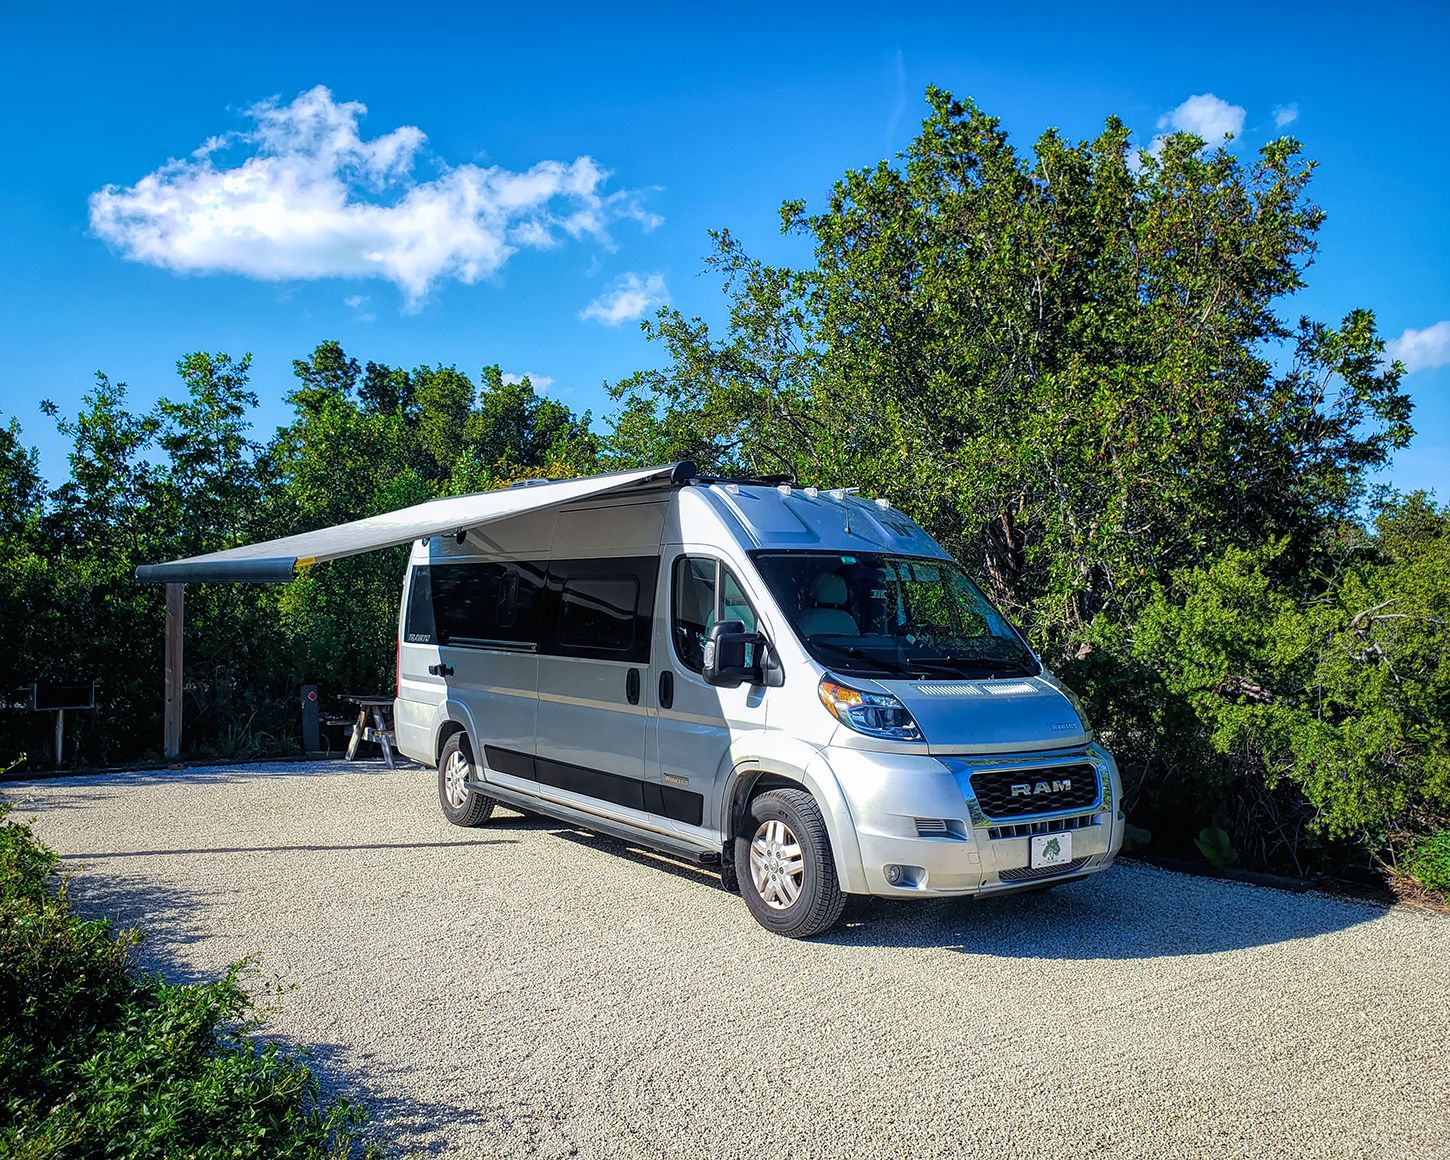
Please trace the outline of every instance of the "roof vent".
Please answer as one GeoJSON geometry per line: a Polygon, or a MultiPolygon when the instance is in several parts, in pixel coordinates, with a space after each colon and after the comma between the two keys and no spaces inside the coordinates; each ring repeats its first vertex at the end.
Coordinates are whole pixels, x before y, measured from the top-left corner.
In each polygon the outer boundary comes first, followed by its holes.
{"type": "Polygon", "coordinates": [[[784,496],[790,496],[792,493],[792,487],[788,484],[777,485],[777,489],[780,494],[784,496]]]}
{"type": "Polygon", "coordinates": [[[804,490],[804,494],[808,497],[813,499],[818,497],[819,492],[816,487],[806,487],[804,490]]]}

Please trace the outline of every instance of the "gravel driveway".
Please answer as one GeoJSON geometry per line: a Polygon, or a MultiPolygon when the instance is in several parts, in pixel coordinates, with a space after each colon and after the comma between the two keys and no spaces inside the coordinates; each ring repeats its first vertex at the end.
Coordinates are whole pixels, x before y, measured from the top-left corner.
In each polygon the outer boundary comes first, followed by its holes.
{"type": "Polygon", "coordinates": [[[254,988],[280,980],[271,1029],[310,1047],[329,1084],[370,1102],[383,1129],[417,1153],[469,1156],[1072,1156],[1450,1156],[1450,920],[1312,895],[1294,895],[1123,864],[1102,877],[1036,897],[915,904],[861,903],[831,935],[803,944],[768,935],[714,876],[552,823],[505,813],[479,831],[452,829],[439,815],[433,771],[331,763],[113,775],[4,786],[72,870],[78,907],[146,927],[148,960],[175,978],[213,976],[234,959],[255,958],[254,988]]]}

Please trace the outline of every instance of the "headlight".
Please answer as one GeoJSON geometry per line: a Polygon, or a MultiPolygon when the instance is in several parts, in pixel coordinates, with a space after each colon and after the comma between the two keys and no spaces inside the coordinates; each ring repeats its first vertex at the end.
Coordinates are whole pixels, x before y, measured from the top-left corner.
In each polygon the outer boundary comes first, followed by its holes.
{"type": "Polygon", "coordinates": [[[894,740],[921,741],[921,733],[913,717],[896,697],[886,694],[863,692],[837,683],[826,677],[820,681],[818,691],[821,701],[836,719],[849,728],[866,735],[894,740]]]}

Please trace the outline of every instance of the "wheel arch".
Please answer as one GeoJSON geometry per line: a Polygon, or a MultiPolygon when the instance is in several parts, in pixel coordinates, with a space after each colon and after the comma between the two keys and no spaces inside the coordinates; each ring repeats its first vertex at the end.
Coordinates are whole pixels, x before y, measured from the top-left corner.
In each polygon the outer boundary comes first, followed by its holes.
{"type": "Polygon", "coordinates": [[[831,844],[832,857],[842,889],[848,893],[867,893],[867,887],[853,821],[848,804],[833,772],[818,750],[798,742],[792,744],[801,752],[743,754],[738,756],[721,803],[721,827],[727,857],[733,849],[734,840],[741,832],[750,802],[761,793],[778,788],[797,788],[809,793],[820,808],[831,844]]]}
{"type": "Polygon", "coordinates": [[[466,736],[476,761],[480,760],[481,756],[471,715],[461,703],[450,699],[440,705],[436,714],[433,729],[432,756],[436,768],[444,746],[453,734],[463,732],[466,736]]]}

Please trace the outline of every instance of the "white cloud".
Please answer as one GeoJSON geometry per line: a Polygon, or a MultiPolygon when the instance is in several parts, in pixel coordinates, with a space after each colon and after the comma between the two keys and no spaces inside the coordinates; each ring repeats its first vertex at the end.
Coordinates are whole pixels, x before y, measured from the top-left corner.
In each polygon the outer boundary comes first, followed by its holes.
{"type": "Polygon", "coordinates": [[[548,390],[556,380],[552,377],[538,374],[526,370],[523,374],[505,373],[501,376],[503,384],[514,385],[521,383],[526,377],[537,392],[543,392],[548,390]]]}
{"type": "Polygon", "coordinates": [[[1387,353],[1391,358],[1398,359],[1409,373],[1433,369],[1450,364],[1450,320],[1438,322],[1423,329],[1408,328],[1398,337],[1387,343],[1387,353]]]}
{"type": "Polygon", "coordinates": [[[1156,127],[1161,131],[1150,146],[1150,152],[1156,155],[1160,151],[1167,132],[1188,132],[1202,138],[1210,148],[1222,144],[1230,134],[1236,137],[1242,133],[1247,111],[1243,107],[1229,104],[1211,93],[1192,95],[1174,109],[1160,117],[1156,127]]]}
{"type": "Polygon", "coordinates": [[[1297,120],[1299,115],[1299,108],[1296,102],[1290,104],[1276,107],[1273,112],[1276,128],[1284,128],[1297,120]]]}
{"type": "Polygon", "coordinates": [[[363,104],[337,101],[320,85],[284,106],[275,98],[248,109],[253,128],[208,140],[187,159],[171,160],[130,187],[107,186],[90,196],[91,229],[128,259],[180,272],[231,273],[264,280],[375,277],[396,283],[414,309],[437,282],[451,278],[468,284],[496,273],[521,248],[548,249],[570,238],[612,247],[609,224],[627,218],[650,230],[663,220],[643,208],[635,191],[604,192],[609,174],[587,155],[570,162],[544,160],[521,173],[494,166],[441,164],[437,178],[420,181],[412,174],[426,135],[409,125],[365,141],[359,133],[363,104]],[[246,154],[233,165],[218,161],[218,156],[236,148],[246,154]]]}
{"type": "Polygon", "coordinates": [[[630,272],[615,279],[607,290],[587,306],[580,314],[579,318],[596,320],[607,326],[616,326],[626,321],[639,319],[647,312],[668,302],[668,291],[663,276],[658,274],[640,275],[630,272]]]}

